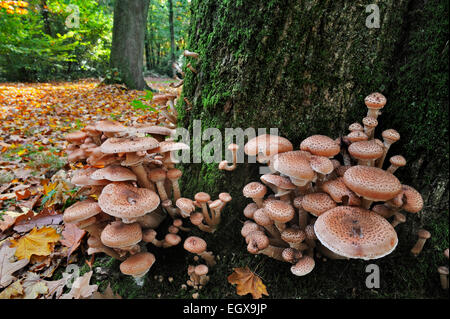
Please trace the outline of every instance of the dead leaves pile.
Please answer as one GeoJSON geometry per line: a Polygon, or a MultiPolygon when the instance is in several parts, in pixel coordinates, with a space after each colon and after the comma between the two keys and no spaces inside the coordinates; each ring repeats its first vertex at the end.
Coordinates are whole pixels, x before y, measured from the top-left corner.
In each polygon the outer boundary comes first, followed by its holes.
{"type": "Polygon", "coordinates": [[[228,276],[228,282],[232,284],[236,284],[236,293],[241,296],[245,295],[250,293],[254,299],[260,299],[264,295],[269,296],[266,287],[263,283],[261,279],[247,267],[243,268],[233,268],[234,272],[228,276]]]}

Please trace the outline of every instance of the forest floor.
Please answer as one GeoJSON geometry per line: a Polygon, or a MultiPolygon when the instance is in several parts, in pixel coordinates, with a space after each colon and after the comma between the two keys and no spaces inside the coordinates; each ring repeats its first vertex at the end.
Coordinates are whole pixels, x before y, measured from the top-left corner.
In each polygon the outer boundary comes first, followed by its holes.
{"type": "MultiPolygon", "coordinates": [[[[225,210],[222,222],[215,234],[206,234],[193,230],[192,235],[200,235],[208,242],[208,249],[216,254],[218,263],[210,272],[210,282],[202,289],[182,288],[188,279],[187,266],[195,263],[192,256],[179,245],[168,249],[150,247],[157,261],[147,275],[144,286],[138,287],[131,277],[120,274],[119,261],[98,254],[93,257],[87,255],[85,239],[75,238],[70,243],[58,241],[49,242],[52,252],[46,259],[36,258],[29,263],[26,274],[23,269],[16,272],[17,282],[25,286],[31,271],[46,282],[62,280],[67,264],[74,263],[80,267],[82,275],[92,270],[91,284],[97,284],[101,293],[110,285],[113,291],[124,298],[191,298],[197,291],[200,298],[251,298],[250,294],[243,297],[236,295],[236,288],[226,280],[234,268],[247,266],[262,279],[270,298],[295,298],[300,299],[327,298],[448,298],[448,291],[441,290],[437,267],[448,263],[442,253],[443,236],[448,236],[448,230],[434,229],[431,233],[443,235],[432,237],[426,244],[423,252],[416,259],[409,252],[417,237],[408,230],[408,222],[398,227],[400,241],[395,251],[387,257],[374,261],[317,259],[315,269],[306,277],[296,277],[291,274],[289,265],[263,256],[249,254],[246,250],[244,241],[239,234],[240,226],[244,220],[242,214],[225,210]],[[380,268],[380,289],[370,289],[366,287],[366,266],[374,263],[380,268]],[[66,252],[71,249],[76,250],[71,255],[66,252]]],[[[99,85],[99,81],[91,79],[82,81],[32,84],[0,83],[0,120],[2,124],[0,135],[0,245],[11,238],[17,240],[30,234],[33,227],[53,227],[63,234],[64,230],[60,216],[63,210],[76,199],[72,197],[73,192],[66,190],[67,196],[55,197],[59,188],[65,188],[60,179],[51,178],[58,172],[65,172],[71,169],[64,156],[64,134],[82,127],[87,123],[100,119],[108,118],[127,123],[131,121],[144,122],[152,121],[155,116],[145,111],[131,108],[130,104],[133,100],[142,98],[146,92],[128,91],[118,85],[99,85]]],[[[173,80],[161,78],[146,78],[150,85],[161,91],[169,90],[168,85],[173,80]]],[[[167,229],[168,221],[159,227],[167,229]]]]}

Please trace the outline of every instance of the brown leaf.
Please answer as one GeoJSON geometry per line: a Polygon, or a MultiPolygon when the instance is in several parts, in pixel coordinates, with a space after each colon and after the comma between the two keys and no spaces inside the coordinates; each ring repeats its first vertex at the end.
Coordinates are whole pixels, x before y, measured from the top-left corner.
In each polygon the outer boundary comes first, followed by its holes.
{"type": "Polygon", "coordinates": [[[15,278],[12,274],[16,271],[22,268],[29,263],[29,259],[22,259],[14,262],[10,260],[14,258],[13,257],[16,251],[16,248],[9,247],[7,243],[4,243],[0,248],[0,288],[3,288],[10,284],[15,278]]]}
{"type": "Polygon", "coordinates": [[[79,229],[75,224],[69,223],[65,224],[65,228],[63,232],[62,233],[63,238],[59,241],[65,246],[69,248],[68,255],[68,259],[72,253],[78,248],[84,235],[85,235],[86,231],[79,229]]]}
{"type": "Polygon", "coordinates": [[[91,277],[93,273],[93,271],[89,271],[91,272],[85,273],[82,277],[78,277],[73,283],[71,291],[61,296],[61,299],[82,299],[90,297],[96,290],[97,292],[98,286],[96,285],[89,285],[89,282],[91,277]]]}
{"type": "Polygon", "coordinates": [[[118,294],[113,292],[111,286],[110,288],[110,284],[108,284],[108,286],[103,293],[97,292],[99,291],[94,292],[90,299],[122,299],[122,297],[118,294]]]}
{"type": "Polygon", "coordinates": [[[250,271],[250,270],[247,266],[244,268],[233,268],[234,272],[227,278],[229,283],[238,285],[236,287],[237,295],[245,295],[249,293],[252,294],[253,299],[260,299],[264,295],[269,296],[265,286],[262,281],[257,275],[250,271]]]}

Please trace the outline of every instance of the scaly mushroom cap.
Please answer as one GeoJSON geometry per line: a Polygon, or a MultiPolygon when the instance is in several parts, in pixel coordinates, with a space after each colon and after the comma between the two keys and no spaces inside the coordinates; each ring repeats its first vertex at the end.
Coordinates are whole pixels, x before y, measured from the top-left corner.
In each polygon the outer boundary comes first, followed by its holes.
{"type": "Polygon", "coordinates": [[[357,131],[361,131],[361,133],[364,129],[363,127],[360,123],[354,122],[356,123],[353,123],[348,127],[349,131],[353,132],[357,131]]]}
{"type": "Polygon", "coordinates": [[[63,215],[63,219],[65,223],[76,223],[81,221],[86,220],[100,213],[101,209],[97,202],[89,197],[88,199],[81,201],[77,202],[65,210],[63,215]]]}
{"type": "Polygon", "coordinates": [[[391,164],[398,167],[402,167],[406,165],[406,160],[403,156],[399,155],[394,155],[396,156],[392,156],[389,161],[390,161],[391,164]]]}
{"type": "Polygon", "coordinates": [[[294,275],[299,276],[303,276],[308,274],[313,270],[315,266],[315,262],[313,258],[308,256],[303,256],[298,260],[296,264],[291,267],[291,271],[294,275]]]}
{"type": "Polygon", "coordinates": [[[187,198],[179,198],[175,203],[176,205],[179,209],[187,214],[189,214],[195,210],[195,205],[194,205],[192,200],[187,198]]]}
{"type": "Polygon", "coordinates": [[[243,212],[245,217],[250,218],[248,219],[253,219],[254,214],[258,209],[258,207],[256,203],[252,202],[253,203],[250,203],[245,207],[243,212]]]}
{"type": "Polygon", "coordinates": [[[174,168],[167,170],[167,178],[170,180],[178,180],[182,175],[182,171],[178,169],[174,168]]]}
{"type": "Polygon", "coordinates": [[[410,186],[406,185],[402,185],[403,201],[404,205],[403,203],[402,209],[408,212],[412,213],[416,213],[423,209],[423,199],[421,195],[417,190],[410,186]]]}
{"type": "Polygon", "coordinates": [[[206,240],[205,242],[202,238],[195,236],[189,236],[185,241],[183,246],[185,250],[195,254],[199,254],[205,251],[206,251],[207,245],[206,240]]]}
{"type": "Polygon", "coordinates": [[[151,169],[148,173],[148,177],[151,181],[156,183],[157,182],[163,181],[165,180],[167,175],[166,171],[162,168],[153,168],[155,169],[151,169]]]}
{"type": "Polygon", "coordinates": [[[267,212],[264,208],[260,208],[262,209],[258,209],[254,212],[253,217],[254,221],[259,225],[264,226],[268,226],[273,224],[273,221],[269,216],[267,212]]]}
{"type": "Polygon", "coordinates": [[[255,254],[269,246],[270,242],[268,238],[263,232],[255,231],[249,234],[246,238],[247,241],[248,239],[248,243],[247,250],[251,253],[255,254]]]}
{"type": "Polygon", "coordinates": [[[204,192],[200,192],[195,194],[194,199],[199,203],[205,203],[209,201],[211,199],[209,194],[208,194],[204,192]]]}
{"type": "Polygon", "coordinates": [[[365,126],[371,128],[375,128],[378,124],[378,120],[372,117],[364,117],[362,121],[364,125],[365,126]]]}
{"type": "Polygon", "coordinates": [[[117,133],[126,131],[127,129],[125,126],[118,122],[110,120],[102,120],[95,123],[95,128],[97,131],[113,133],[117,133]]]}
{"type": "Polygon", "coordinates": [[[203,264],[202,264],[195,266],[194,271],[194,273],[199,276],[203,276],[207,274],[209,269],[208,270],[208,266],[203,264]]]}
{"type": "Polygon", "coordinates": [[[175,151],[184,150],[189,150],[189,146],[187,144],[179,142],[168,141],[164,141],[160,143],[159,142],[159,147],[157,150],[158,153],[163,153],[175,151]]]}
{"type": "Polygon", "coordinates": [[[290,227],[284,230],[281,234],[281,239],[289,243],[299,243],[305,240],[306,238],[306,233],[302,230],[296,228],[290,227]]]}
{"type": "Polygon", "coordinates": [[[75,171],[71,180],[71,183],[76,185],[79,186],[100,186],[105,185],[109,183],[109,181],[105,180],[95,180],[91,178],[91,175],[98,169],[94,168],[86,168],[88,169],[83,169],[77,170],[75,171]]]}
{"type": "Polygon", "coordinates": [[[90,175],[90,178],[96,180],[100,180],[104,179],[105,180],[118,182],[121,181],[136,181],[137,179],[136,175],[129,169],[126,168],[119,165],[113,165],[97,170],[90,175]]]}
{"type": "Polygon", "coordinates": [[[326,193],[311,193],[305,195],[302,200],[302,205],[303,209],[315,216],[319,216],[325,212],[337,206],[336,202],[326,193]]]}
{"type": "Polygon", "coordinates": [[[75,131],[77,132],[72,132],[65,135],[65,140],[71,143],[77,144],[81,144],[88,136],[88,134],[82,131],[75,131]]]}
{"type": "Polygon", "coordinates": [[[292,248],[285,248],[282,252],[282,257],[284,261],[291,263],[295,263],[303,256],[302,252],[296,249],[292,248]]]}
{"type": "Polygon", "coordinates": [[[280,200],[269,200],[271,201],[266,201],[264,204],[264,208],[266,211],[269,217],[273,220],[281,223],[285,223],[291,220],[294,216],[295,215],[295,211],[294,207],[290,205],[290,204],[280,200]]]}
{"type": "Polygon", "coordinates": [[[157,126],[150,124],[136,124],[132,126],[134,127],[129,128],[129,131],[133,131],[137,133],[150,134],[169,136],[174,133],[174,130],[163,126],[157,126]]]}
{"type": "Polygon", "coordinates": [[[352,143],[361,141],[365,141],[368,140],[368,137],[364,132],[360,131],[353,131],[347,135],[346,138],[346,139],[352,143]]]}
{"type": "Polygon", "coordinates": [[[399,140],[400,139],[400,135],[396,130],[392,129],[389,129],[382,132],[382,136],[385,141],[390,141],[388,142],[393,143],[399,140]]]}
{"type": "Polygon", "coordinates": [[[387,101],[385,96],[380,93],[376,92],[372,93],[365,98],[364,101],[367,107],[376,109],[380,109],[383,108],[387,101]]]}
{"type": "Polygon", "coordinates": [[[379,158],[384,154],[384,148],[379,145],[373,140],[368,140],[366,141],[361,141],[352,143],[348,148],[348,151],[353,158],[367,160],[371,160],[379,158]]]}
{"type": "Polygon", "coordinates": [[[276,192],[275,187],[278,188],[285,190],[292,190],[296,189],[296,186],[291,182],[289,178],[277,175],[271,174],[265,174],[260,177],[261,181],[265,184],[269,186],[274,192],[276,192]]]}
{"type": "Polygon", "coordinates": [[[311,154],[328,157],[332,157],[340,153],[340,146],[334,140],[327,136],[321,135],[312,135],[301,142],[300,147],[301,150],[310,152],[311,154]]]}
{"type": "Polygon", "coordinates": [[[160,203],[160,198],[154,191],[144,188],[137,188],[125,183],[120,182],[118,183],[111,183],[104,187],[98,199],[98,203],[103,211],[108,214],[120,218],[125,218],[127,219],[142,216],[156,209],[160,203]]]}
{"type": "Polygon", "coordinates": [[[360,198],[352,191],[346,186],[342,177],[338,177],[338,178],[334,180],[326,181],[321,187],[323,191],[330,195],[335,202],[340,203],[347,201],[347,204],[351,206],[359,206],[361,202],[360,198]]]}
{"type": "Polygon", "coordinates": [[[243,195],[248,198],[263,198],[267,192],[267,190],[266,186],[258,182],[252,182],[248,184],[243,188],[243,195]]]}
{"type": "Polygon", "coordinates": [[[244,149],[245,154],[251,156],[255,156],[261,153],[266,156],[271,156],[275,154],[281,153],[293,150],[293,146],[291,142],[285,138],[276,135],[264,134],[251,139],[245,144],[244,149]]]}
{"type": "Polygon", "coordinates": [[[297,180],[304,180],[309,181],[313,180],[316,175],[310,165],[309,161],[311,156],[308,152],[304,151],[291,151],[279,154],[278,154],[273,157],[272,163],[274,169],[284,175],[288,176],[292,179],[297,180]]]}
{"type": "Polygon", "coordinates": [[[359,196],[375,201],[386,201],[395,197],[401,190],[401,184],[397,178],[392,174],[379,168],[356,165],[350,168],[346,171],[343,178],[345,185],[359,196]]]}
{"type": "Polygon", "coordinates": [[[315,234],[320,242],[331,251],[339,255],[349,258],[358,258],[366,260],[380,258],[387,255],[393,251],[397,245],[398,241],[397,235],[391,224],[385,219],[379,215],[368,210],[357,207],[344,206],[340,206],[330,210],[318,217],[314,225],[315,234]]]}
{"type": "Polygon", "coordinates": [[[241,234],[244,238],[247,237],[250,232],[255,231],[264,231],[264,229],[259,225],[251,221],[247,220],[244,224],[241,230],[241,234]]]}
{"type": "Polygon", "coordinates": [[[147,273],[152,266],[155,261],[155,257],[152,253],[146,252],[142,252],[136,254],[129,257],[124,261],[120,265],[120,269],[123,274],[130,275],[134,277],[140,277],[147,273]]]}
{"type": "Polygon", "coordinates": [[[142,151],[146,151],[152,149],[157,148],[159,144],[157,140],[151,137],[130,137],[126,138],[108,138],[101,146],[101,151],[106,154],[121,153],[135,152],[142,151]]]}
{"type": "Polygon", "coordinates": [[[121,248],[134,245],[138,243],[142,240],[142,232],[141,227],[138,223],[126,224],[120,221],[115,221],[110,224],[106,226],[103,230],[101,234],[101,240],[104,245],[113,248],[121,248]]]}
{"type": "Polygon", "coordinates": [[[225,203],[231,202],[232,198],[230,194],[226,192],[223,192],[218,195],[218,196],[221,201],[225,203]]]}
{"type": "Polygon", "coordinates": [[[320,156],[311,156],[310,161],[310,165],[313,170],[314,171],[320,174],[327,175],[325,174],[330,174],[334,169],[333,163],[332,162],[328,157],[320,156]]]}

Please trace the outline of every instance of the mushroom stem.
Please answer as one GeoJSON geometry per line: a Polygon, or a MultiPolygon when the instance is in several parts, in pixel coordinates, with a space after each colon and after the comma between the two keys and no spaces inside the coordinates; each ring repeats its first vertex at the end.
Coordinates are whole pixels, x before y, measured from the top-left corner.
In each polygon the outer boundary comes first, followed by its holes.
{"type": "Polygon", "coordinates": [[[206,202],[202,202],[201,204],[203,216],[204,216],[205,221],[208,225],[212,225],[212,218],[210,216],[208,211],[206,202]]]}
{"type": "Polygon", "coordinates": [[[449,289],[449,281],[448,274],[449,276],[449,271],[448,267],[444,266],[440,266],[438,269],[438,271],[440,275],[440,280],[442,289],[446,290],[449,289]]]}
{"type": "Polygon", "coordinates": [[[361,207],[365,209],[369,209],[370,207],[373,202],[374,201],[363,197],[361,201],[361,207]]]}
{"type": "Polygon", "coordinates": [[[103,247],[89,247],[87,251],[87,254],[90,255],[97,253],[104,253],[113,258],[121,261],[125,260],[125,257],[120,257],[118,253],[111,248],[108,247],[103,245],[103,247]]]}
{"type": "Polygon", "coordinates": [[[306,227],[308,223],[308,212],[306,212],[303,208],[299,208],[298,213],[299,219],[298,223],[299,227],[300,230],[304,230],[306,227]]]}
{"type": "Polygon", "coordinates": [[[392,227],[394,227],[394,228],[400,224],[400,223],[404,223],[406,220],[406,216],[398,212],[397,211],[394,215],[394,219],[391,223],[392,227]]]}
{"type": "Polygon", "coordinates": [[[423,249],[424,245],[428,238],[430,238],[430,233],[424,230],[419,230],[418,235],[419,236],[417,241],[416,243],[411,250],[411,253],[416,257],[420,254],[423,249]]]}
{"type": "Polygon", "coordinates": [[[205,260],[206,264],[210,267],[211,267],[217,264],[216,263],[215,258],[212,252],[208,251],[205,251],[199,254],[198,255],[205,260]]]}
{"type": "Polygon", "coordinates": [[[145,170],[142,164],[137,164],[139,165],[131,166],[131,168],[133,172],[136,176],[137,177],[138,185],[141,187],[147,188],[151,190],[155,191],[154,185],[148,180],[146,171],[145,170]]]}
{"type": "Polygon", "coordinates": [[[285,248],[269,245],[268,247],[259,251],[258,250],[258,254],[263,254],[275,259],[278,260],[285,262],[285,261],[282,256],[282,253],[285,248]]]}
{"type": "Polygon", "coordinates": [[[164,181],[157,181],[156,184],[158,191],[160,197],[162,201],[167,200],[168,198],[164,185],[164,181]]]}
{"type": "Polygon", "coordinates": [[[177,199],[181,198],[181,193],[179,185],[178,180],[172,180],[173,194],[174,201],[179,200],[177,199]]]}

